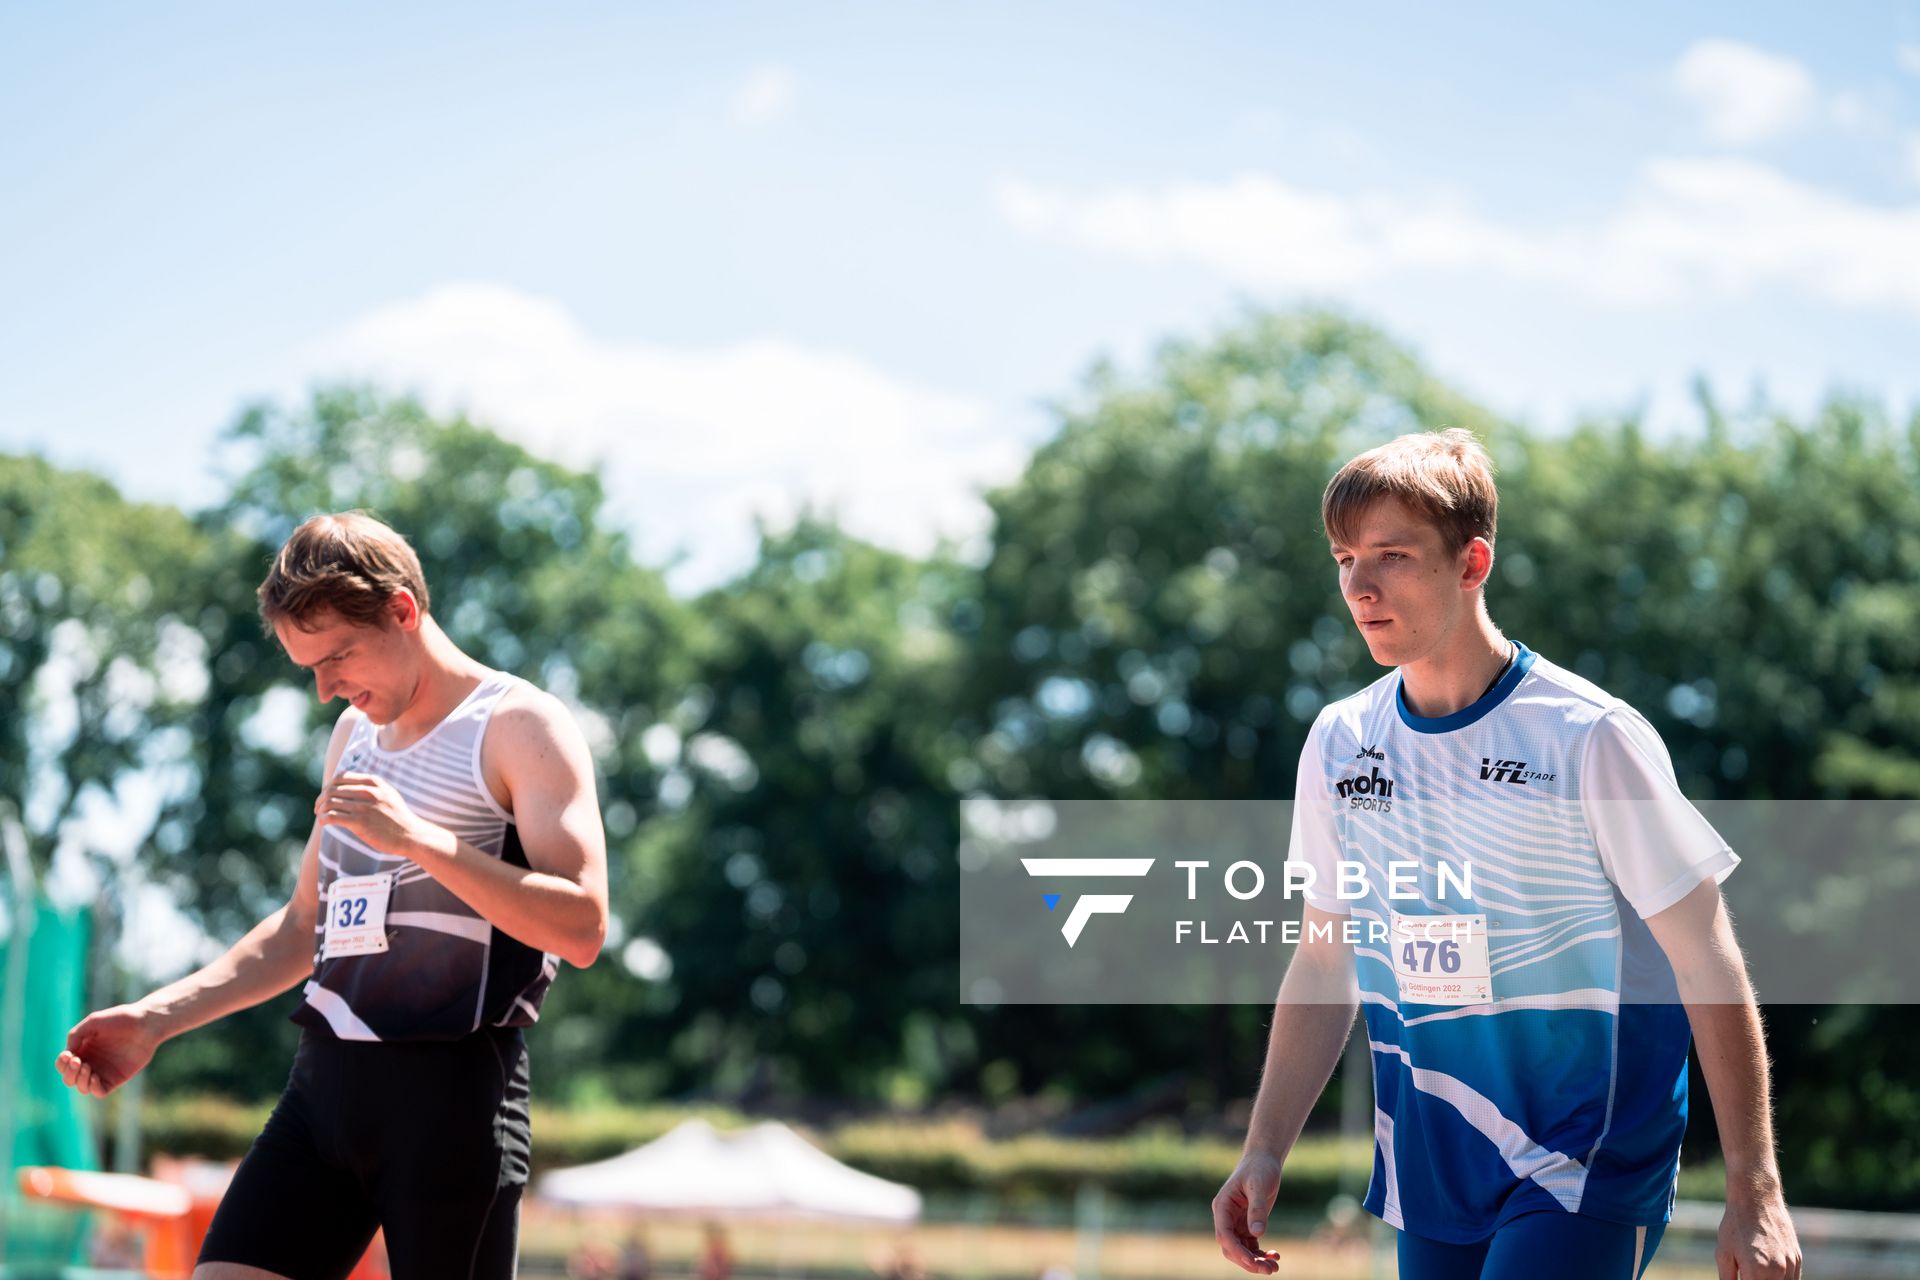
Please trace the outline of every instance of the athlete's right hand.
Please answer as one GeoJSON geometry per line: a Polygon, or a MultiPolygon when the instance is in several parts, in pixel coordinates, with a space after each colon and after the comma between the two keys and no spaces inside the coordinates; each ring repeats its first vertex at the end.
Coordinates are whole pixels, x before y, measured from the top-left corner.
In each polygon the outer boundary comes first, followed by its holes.
{"type": "Polygon", "coordinates": [[[123,1005],[90,1014],[69,1032],[67,1047],[56,1059],[56,1065],[66,1084],[84,1094],[102,1098],[125,1083],[149,1063],[162,1039],[150,1016],[134,1006],[123,1005]]]}
{"type": "Polygon", "coordinates": [[[1261,1250],[1258,1237],[1265,1232],[1269,1215],[1277,1197],[1281,1171],[1281,1159],[1265,1152],[1248,1150],[1213,1200],[1212,1209],[1216,1238],[1224,1256],[1244,1270],[1258,1274],[1274,1274],[1278,1268],[1278,1252],[1261,1250]]]}

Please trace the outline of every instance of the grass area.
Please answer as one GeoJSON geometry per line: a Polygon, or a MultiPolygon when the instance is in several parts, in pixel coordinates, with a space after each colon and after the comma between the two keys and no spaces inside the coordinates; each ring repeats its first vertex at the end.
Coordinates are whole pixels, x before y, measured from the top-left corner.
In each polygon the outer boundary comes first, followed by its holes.
{"type": "MultiPolygon", "coordinates": [[[[806,1135],[834,1156],[856,1167],[913,1185],[927,1193],[926,1221],[910,1229],[807,1222],[729,1224],[730,1240],[746,1280],[873,1280],[905,1254],[934,1280],[1034,1280],[1050,1270],[1122,1280],[1217,1280],[1241,1274],[1220,1257],[1207,1224],[1208,1203],[1238,1157],[1237,1143],[1160,1128],[1101,1140],[1031,1135],[995,1140],[963,1119],[891,1117],[858,1120],[806,1135]],[[1083,1239],[1073,1226],[1076,1197],[1092,1186],[1102,1189],[1107,1227],[1096,1243],[1083,1239]]],[[[1363,1186],[1371,1164],[1371,1134],[1350,1140],[1323,1134],[1304,1138],[1287,1162],[1274,1224],[1285,1275],[1344,1280],[1392,1275],[1390,1230],[1362,1215],[1342,1233],[1326,1223],[1328,1204],[1342,1186],[1363,1186]]],[[[726,1129],[754,1120],[722,1109],[604,1107],[587,1110],[534,1109],[536,1162],[541,1170],[602,1158],[650,1141],[696,1114],[726,1129]]],[[[148,1149],[234,1158],[253,1140],[269,1109],[210,1098],[174,1098],[148,1104],[148,1149]]],[[[530,1199],[522,1221],[527,1275],[564,1275],[566,1259],[588,1240],[618,1246],[630,1230],[621,1220],[554,1208],[530,1199]]],[[[699,1222],[656,1219],[644,1227],[648,1247],[662,1276],[690,1275],[703,1235],[699,1222]]],[[[1723,1171],[1712,1165],[1684,1169],[1679,1193],[1686,1199],[1719,1200],[1723,1171]]],[[[1649,1273],[1664,1280],[1710,1280],[1713,1268],[1677,1265],[1669,1256],[1649,1273]]]]}
{"type": "MultiPolygon", "coordinates": [[[[1069,1204],[1085,1185],[1098,1186],[1111,1197],[1136,1204],[1186,1204],[1202,1211],[1238,1159],[1238,1143],[1220,1138],[1188,1136],[1167,1125],[1107,1139],[1069,1139],[1038,1134],[993,1140],[965,1119],[891,1117],[853,1121],[831,1129],[801,1132],[825,1151],[855,1168],[910,1185],[943,1200],[991,1199],[996,1219],[1019,1216],[1024,1210],[1069,1204]]],[[[721,1108],[619,1107],[567,1110],[536,1106],[533,1113],[535,1173],[610,1157],[654,1139],[695,1115],[726,1129],[747,1125],[754,1119],[721,1108]]],[[[234,1159],[245,1152],[270,1108],[204,1096],[149,1101],[144,1114],[148,1150],[234,1159]]],[[[1288,1158],[1281,1189],[1281,1205],[1318,1215],[1344,1185],[1364,1184],[1371,1166],[1372,1138],[1315,1134],[1304,1137],[1288,1158]]],[[[1682,1199],[1718,1200],[1723,1193],[1724,1175],[1717,1163],[1682,1169],[1679,1193],[1682,1199]]]]}
{"type": "MultiPolygon", "coordinates": [[[[740,1223],[729,1228],[728,1240],[743,1270],[755,1276],[874,1277],[904,1254],[932,1276],[957,1280],[1033,1280],[1054,1267],[1081,1276],[1093,1271],[1110,1280],[1219,1280],[1243,1274],[1224,1260],[1209,1233],[1108,1231],[1095,1242],[1082,1241],[1071,1228],[1032,1228],[944,1223],[906,1229],[815,1223],[769,1225],[740,1223]]],[[[1282,1255],[1281,1275],[1324,1280],[1371,1280],[1375,1275],[1392,1276],[1390,1230],[1365,1219],[1345,1238],[1331,1233],[1279,1238],[1271,1245],[1282,1255]],[[1384,1269],[1375,1273],[1376,1244],[1384,1269]]],[[[628,1234],[623,1225],[530,1206],[523,1223],[523,1255],[528,1273],[556,1274],[561,1261],[588,1239],[618,1246],[628,1234]]],[[[689,1275],[702,1239],[699,1223],[663,1221],[646,1224],[643,1237],[659,1274],[689,1275]]],[[[1657,1256],[1649,1280],[1715,1280],[1715,1268],[1668,1264],[1657,1256]]]]}
{"type": "MultiPolygon", "coordinates": [[[[885,1118],[856,1121],[828,1130],[801,1130],[810,1141],[851,1166],[937,1194],[986,1194],[1014,1206],[1066,1201],[1091,1182],[1126,1200],[1207,1202],[1238,1158],[1238,1143],[1216,1138],[1192,1138],[1169,1126],[1108,1139],[1069,1139],[1036,1134],[998,1140],[985,1136],[977,1123],[956,1119],[885,1118]]],[[[714,1108],[604,1108],[566,1110],[536,1106],[533,1112],[535,1172],[607,1158],[659,1137],[695,1115],[726,1129],[752,1124],[754,1118],[714,1108]]],[[[256,1135],[271,1108],[209,1097],[180,1097],[149,1101],[143,1115],[148,1150],[237,1159],[256,1135]]],[[[1303,1140],[1288,1162],[1284,1197],[1292,1204],[1320,1208],[1337,1189],[1343,1176],[1364,1178],[1371,1161],[1371,1135],[1357,1141],[1317,1135],[1303,1140]]]]}

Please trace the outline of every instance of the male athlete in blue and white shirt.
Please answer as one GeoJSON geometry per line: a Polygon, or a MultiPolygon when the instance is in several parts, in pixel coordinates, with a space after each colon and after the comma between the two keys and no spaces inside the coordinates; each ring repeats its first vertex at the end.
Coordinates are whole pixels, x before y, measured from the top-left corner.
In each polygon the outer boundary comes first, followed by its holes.
{"type": "Polygon", "coordinates": [[[1670,1214],[1686,1113],[1688,1040],[1696,1036],[1727,1159],[1727,1207],[1717,1248],[1720,1275],[1750,1280],[1800,1275],[1800,1251],[1779,1189],[1761,1025],[1718,886],[1740,860],[1679,792],[1664,745],[1647,721],[1622,701],[1502,635],[1491,622],[1482,591],[1492,567],[1497,501],[1488,457],[1467,431],[1410,434],[1348,462],[1328,487],[1322,510],[1344,597],[1375,660],[1396,670],[1318,716],[1301,756],[1289,858],[1312,870],[1300,946],[1282,987],[1244,1157],[1214,1202],[1215,1229],[1224,1253],[1249,1272],[1276,1272],[1279,1255],[1259,1247],[1285,1158],[1340,1054],[1359,1001],[1374,1069],[1376,1152],[1366,1208],[1398,1228],[1402,1280],[1511,1280],[1553,1272],[1560,1280],[1641,1275],[1670,1214]],[[1359,896],[1335,896],[1343,863],[1359,896]]]}

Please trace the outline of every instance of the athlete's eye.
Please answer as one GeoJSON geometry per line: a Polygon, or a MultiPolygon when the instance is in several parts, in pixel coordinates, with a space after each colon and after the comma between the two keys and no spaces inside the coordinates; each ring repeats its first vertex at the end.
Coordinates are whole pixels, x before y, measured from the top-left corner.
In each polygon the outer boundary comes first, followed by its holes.
{"type": "Polygon", "coordinates": [[[1382,558],[1385,560],[1396,560],[1405,558],[1404,553],[1396,552],[1385,552],[1382,558]]]}

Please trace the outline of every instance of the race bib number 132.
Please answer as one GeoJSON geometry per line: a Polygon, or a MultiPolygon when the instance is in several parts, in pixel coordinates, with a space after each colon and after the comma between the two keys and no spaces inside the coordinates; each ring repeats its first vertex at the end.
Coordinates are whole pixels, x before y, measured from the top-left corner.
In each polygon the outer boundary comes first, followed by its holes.
{"type": "Polygon", "coordinates": [[[383,953],[388,950],[385,920],[394,877],[392,872],[371,875],[335,878],[330,885],[325,903],[326,919],[323,959],[383,953]]]}
{"type": "Polygon", "coordinates": [[[1438,1005],[1471,1005],[1491,1003],[1486,915],[1432,915],[1410,916],[1393,912],[1391,946],[1401,1002],[1438,1005]]]}

